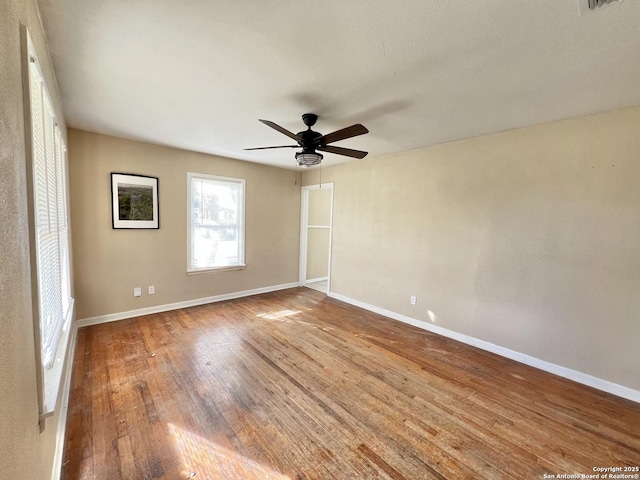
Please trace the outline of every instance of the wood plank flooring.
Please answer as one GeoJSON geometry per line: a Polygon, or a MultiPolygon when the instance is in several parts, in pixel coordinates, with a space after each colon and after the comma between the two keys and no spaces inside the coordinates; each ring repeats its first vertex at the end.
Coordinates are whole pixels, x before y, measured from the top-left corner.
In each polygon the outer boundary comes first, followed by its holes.
{"type": "Polygon", "coordinates": [[[91,479],[470,479],[539,479],[561,474],[594,474],[594,467],[635,467],[640,465],[640,405],[627,401],[328,298],[320,292],[299,288],[79,329],[72,380],[62,478],[66,480],[91,479]]]}

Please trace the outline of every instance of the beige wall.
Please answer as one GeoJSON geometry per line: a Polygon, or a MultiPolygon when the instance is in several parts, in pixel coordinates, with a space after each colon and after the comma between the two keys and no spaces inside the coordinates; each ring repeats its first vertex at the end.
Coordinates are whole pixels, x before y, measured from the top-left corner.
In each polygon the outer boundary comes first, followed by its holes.
{"type": "Polygon", "coordinates": [[[33,324],[31,302],[32,297],[28,233],[29,221],[26,190],[26,163],[21,56],[20,23],[25,24],[29,28],[58,117],[63,133],[65,129],[61,113],[60,102],[47,52],[35,2],[31,0],[3,0],[0,4],[0,112],[0,253],[0,473],[1,478],[49,479],[51,474],[59,415],[46,420],[44,433],[40,433],[38,423],[38,402],[33,324]]]}
{"type": "Polygon", "coordinates": [[[329,250],[330,240],[330,229],[313,229],[309,228],[307,234],[307,253],[306,280],[310,280],[328,277],[329,250]]]}
{"type": "MultiPolygon", "coordinates": [[[[640,106],[601,114],[476,138],[396,155],[358,161],[322,170],[322,180],[335,182],[331,291],[424,321],[634,389],[640,389],[640,356],[638,352],[640,295],[640,106]],[[417,306],[410,306],[409,296],[417,296],[417,306]]],[[[303,178],[303,184],[317,184],[317,171],[308,171],[303,178]]]]}
{"type": "Polygon", "coordinates": [[[325,189],[311,190],[308,193],[308,224],[316,226],[329,226],[331,219],[331,206],[332,188],[323,188],[325,189]]]}
{"type": "MultiPolygon", "coordinates": [[[[328,273],[329,252],[330,240],[330,229],[321,229],[309,228],[307,238],[307,254],[306,279],[309,280],[327,277],[328,273]]],[[[331,220],[331,204],[332,190],[327,188],[318,190],[310,190],[308,193],[308,225],[315,226],[324,226],[329,227],[331,220]]]]}
{"type": "Polygon", "coordinates": [[[79,319],[225,294],[298,281],[300,195],[298,186],[294,185],[294,173],[286,170],[70,129],[69,134],[71,205],[77,314],[79,319]],[[187,172],[205,173],[246,179],[246,270],[187,276],[187,172]],[[109,172],[135,173],[159,177],[160,230],[112,230],[109,172]],[[136,298],[132,295],[134,287],[142,287],[143,296],[136,298]],[[147,295],[148,285],[155,285],[156,295],[147,295]]]}

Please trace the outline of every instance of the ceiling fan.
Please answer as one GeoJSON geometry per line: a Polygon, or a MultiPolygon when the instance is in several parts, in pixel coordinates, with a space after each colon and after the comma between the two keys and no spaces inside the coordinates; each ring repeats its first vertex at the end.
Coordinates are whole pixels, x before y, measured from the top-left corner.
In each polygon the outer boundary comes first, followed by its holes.
{"type": "Polygon", "coordinates": [[[323,158],[322,154],[315,152],[317,150],[336,154],[360,159],[364,158],[368,152],[329,145],[331,143],[365,134],[369,132],[367,128],[360,124],[356,124],[325,135],[311,130],[311,128],[316,122],[318,118],[317,114],[306,113],[301,116],[304,123],[308,129],[295,134],[271,121],[259,119],[260,122],[284,134],[297,142],[297,145],[288,145],[265,147],[246,148],[245,150],[255,150],[281,148],[302,148],[302,151],[296,152],[295,157],[299,165],[304,166],[311,166],[319,164],[323,158]]]}

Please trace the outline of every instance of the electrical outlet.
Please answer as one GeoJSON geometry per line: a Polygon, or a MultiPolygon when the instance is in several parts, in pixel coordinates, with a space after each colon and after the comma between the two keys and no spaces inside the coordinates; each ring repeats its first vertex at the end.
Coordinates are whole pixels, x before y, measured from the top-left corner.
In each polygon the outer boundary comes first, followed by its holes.
{"type": "Polygon", "coordinates": [[[134,297],[138,297],[142,296],[142,294],[141,287],[135,287],[134,290],[134,297]]]}
{"type": "Polygon", "coordinates": [[[151,295],[155,294],[155,287],[153,286],[148,286],[148,293],[151,295]]]}
{"type": "Polygon", "coordinates": [[[411,296],[410,299],[410,304],[412,305],[416,305],[417,299],[417,297],[415,296],[411,296]]]}

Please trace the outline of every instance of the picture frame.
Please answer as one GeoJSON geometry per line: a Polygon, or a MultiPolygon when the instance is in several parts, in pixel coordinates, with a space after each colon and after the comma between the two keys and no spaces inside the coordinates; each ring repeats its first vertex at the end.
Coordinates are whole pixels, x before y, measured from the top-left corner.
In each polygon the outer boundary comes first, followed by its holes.
{"type": "Polygon", "coordinates": [[[112,211],[112,229],[159,229],[158,177],[116,172],[111,172],[112,211]]]}

